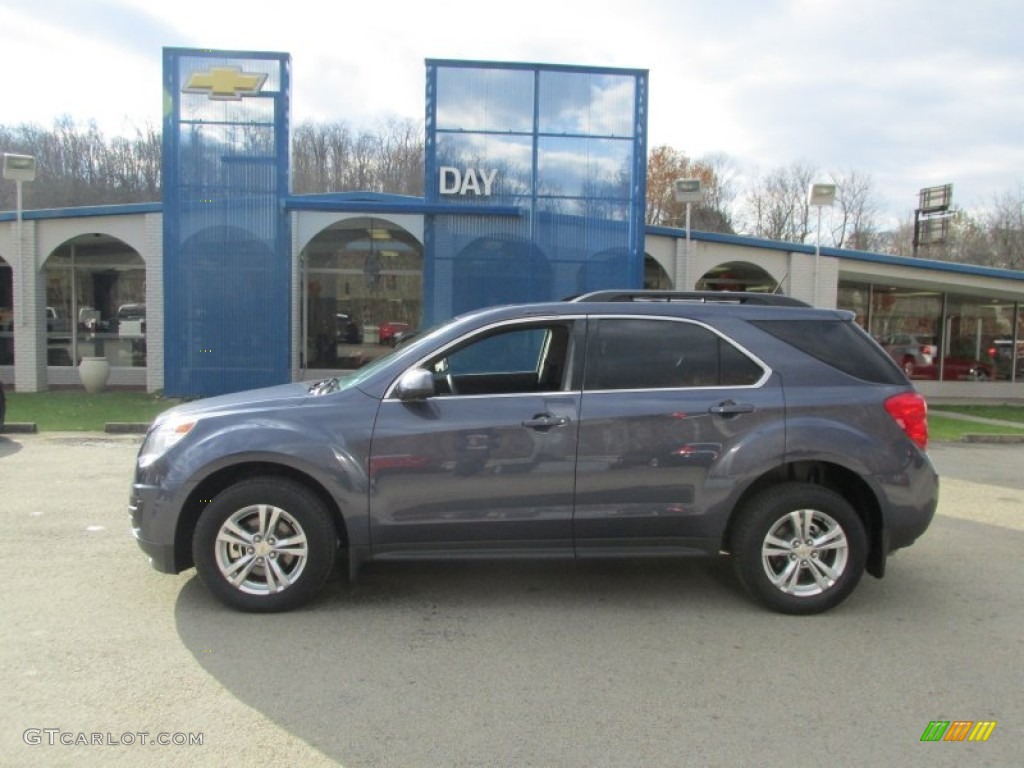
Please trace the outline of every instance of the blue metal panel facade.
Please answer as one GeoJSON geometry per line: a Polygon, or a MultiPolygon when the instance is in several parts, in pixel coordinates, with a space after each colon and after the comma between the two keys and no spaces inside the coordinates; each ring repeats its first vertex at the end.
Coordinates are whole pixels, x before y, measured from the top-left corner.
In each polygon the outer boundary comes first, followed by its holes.
{"type": "Polygon", "coordinates": [[[164,88],[165,112],[163,133],[165,393],[174,396],[210,395],[289,381],[290,375],[290,238],[282,201],[290,192],[289,147],[290,55],[275,53],[164,49],[164,88]]]}
{"type": "Polygon", "coordinates": [[[454,213],[428,215],[425,223],[424,322],[430,324],[476,307],[513,302],[549,300],[596,288],[642,288],[646,151],[647,71],[503,63],[427,60],[425,201],[449,205],[454,213]],[[458,205],[518,207],[519,217],[460,214],[458,205]]]}

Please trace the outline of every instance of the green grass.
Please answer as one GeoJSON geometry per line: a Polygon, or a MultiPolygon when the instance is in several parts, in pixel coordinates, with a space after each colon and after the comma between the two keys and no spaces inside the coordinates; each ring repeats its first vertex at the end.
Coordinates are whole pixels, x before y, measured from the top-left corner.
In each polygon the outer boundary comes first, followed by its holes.
{"type": "MultiPolygon", "coordinates": [[[[931,408],[928,415],[929,433],[929,440],[935,442],[961,442],[966,434],[983,434],[987,435],[998,434],[1024,435],[1024,422],[1019,429],[949,418],[943,418],[937,410],[931,408]]],[[[1004,418],[997,415],[992,415],[985,418],[1004,418]]]]}
{"type": "Polygon", "coordinates": [[[1007,421],[1020,422],[1024,428],[1024,406],[992,405],[936,405],[928,407],[931,413],[946,411],[985,418],[997,419],[1007,421]]]}
{"type": "Polygon", "coordinates": [[[143,392],[133,391],[105,391],[94,395],[75,390],[31,393],[6,392],[6,422],[35,422],[40,431],[102,431],[107,422],[151,422],[156,415],[179,402],[143,392]]]}

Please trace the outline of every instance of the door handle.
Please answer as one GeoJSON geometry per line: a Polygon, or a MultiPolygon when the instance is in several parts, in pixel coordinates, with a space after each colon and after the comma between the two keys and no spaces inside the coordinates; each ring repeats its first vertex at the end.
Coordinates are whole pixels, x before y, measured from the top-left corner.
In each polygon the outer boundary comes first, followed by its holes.
{"type": "Polygon", "coordinates": [[[570,421],[569,417],[556,417],[550,414],[539,414],[533,418],[522,422],[522,426],[527,428],[540,430],[569,425],[570,421]]]}
{"type": "Polygon", "coordinates": [[[709,412],[713,414],[727,416],[746,413],[751,413],[755,411],[755,405],[747,403],[737,403],[734,401],[727,401],[710,407],[709,412]]]}

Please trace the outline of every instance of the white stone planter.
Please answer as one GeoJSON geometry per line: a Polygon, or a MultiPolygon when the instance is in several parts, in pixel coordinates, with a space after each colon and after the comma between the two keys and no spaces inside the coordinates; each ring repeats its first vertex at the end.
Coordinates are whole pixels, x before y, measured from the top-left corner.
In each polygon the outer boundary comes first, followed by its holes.
{"type": "Polygon", "coordinates": [[[78,367],[80,379],[87,392],[93,394],[103,390],[109,378],[110,372],[110,363],[105,357],[83,357],[78,367]]]}

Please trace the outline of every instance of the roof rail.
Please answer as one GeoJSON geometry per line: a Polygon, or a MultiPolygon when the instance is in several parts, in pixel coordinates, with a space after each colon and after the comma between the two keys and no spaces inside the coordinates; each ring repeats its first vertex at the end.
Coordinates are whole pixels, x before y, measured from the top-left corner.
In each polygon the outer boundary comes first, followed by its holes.
{"type": "Polygon", "coordinates": [[[750,292],[720,291],[629,290],[600,290],[566,298],[565,301],[576,302],[677,302],[763,305],[809,307],[810,305],[800,300],[785,295],[750,292]]]}

